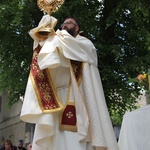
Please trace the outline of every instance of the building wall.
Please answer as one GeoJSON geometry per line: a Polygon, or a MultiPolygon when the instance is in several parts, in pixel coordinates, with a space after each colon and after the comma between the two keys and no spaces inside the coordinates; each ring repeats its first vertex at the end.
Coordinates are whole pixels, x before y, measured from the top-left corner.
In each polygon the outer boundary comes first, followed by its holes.
{"type": "Polygon", "coordinates": [[[15,104],[9,109],[7,106],[8,99],[7,97],[7,93],[3,93],[1,96],[0,120],[0,140],[2,140],[4,138],[10,139],[13,143],[15,145],[17,145],[18,141],[18,140],[22,139],[27,142],[30,142],[30,126],[32,125],[27,125],[26,123],[21,121],[20,119],[20,115],[22,104],[22,102],[20,101],[15,104]]]}

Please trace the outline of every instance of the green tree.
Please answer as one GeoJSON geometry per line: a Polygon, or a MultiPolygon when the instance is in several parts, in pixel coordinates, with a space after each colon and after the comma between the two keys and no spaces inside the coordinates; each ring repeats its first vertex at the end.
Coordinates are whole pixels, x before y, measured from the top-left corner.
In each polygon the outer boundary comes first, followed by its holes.
{"type": "MultiPolygon", "coordinates": [[[[128,78],[137,76],[142,71],[147,70],[150,65],[150,30],[149,26],[150,12],[149,13],[150,3],[146,0],[111,0],[113,1],[106,0],[102,1],[94,0],[80,0],[76,1],[72,0],[66,0],[59,10],[51,15],[58,19],[58,23],[55,29],[60,28],[60,25],[64,19],[69,16],[72,16],[78,19],[81,25],[80,29],[84,31],[85,36],[92,40],[97,49],[99,62],[99,69],[103,85],[105,95],[108,107],[111,114],[113,116],[112,119],[116,121],[115,115],[119,118],[118,116],[122,117],[126,110],[130,110],[134,108],[135,98],[139,95],[136,85],[128,84],[128,78]]],[[[19,100],[19,97],[24,95],[32,56],[32,47],[33,41],[28,34],[29,30],[37,26],[43,14],[38,8],[36,0],[13,0],[15,1],[2,0],[0,3],[0,18],[1,22],[0,27],[0,32],[1,36],[0,41],[0,60],[1,64],[0,69],[0,88],[1,92],[5,91],[9,91],[9,106],[10,106],[19,100]]]]}

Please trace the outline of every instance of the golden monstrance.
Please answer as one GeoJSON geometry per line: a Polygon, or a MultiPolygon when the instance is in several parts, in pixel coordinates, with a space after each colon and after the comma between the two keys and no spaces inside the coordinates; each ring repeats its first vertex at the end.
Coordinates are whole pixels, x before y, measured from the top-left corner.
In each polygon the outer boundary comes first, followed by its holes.
{"type": "MultiPolygon", "coordinates": [[[[48,14],[49,15],[54,12],[58,11],[58,10],[64,2],[64,0],[38,0],[37,3],[38,6],[41,11],[43,11],[44,14],[48,14]]],[[[46,26],[45,27],[40,29],[36,34],[38,37],[43,37],[43,39],[48,37],[48,36],[51,32],[52,34],[54,30],[48,25],[46,26]]]]}
{"type": "Polygon", "coordinates": [[[37,3],[37,4],[41,11],[45,12],[43,13],[51,14],[53,12],[57,11],[64,2],[64,0],[38,0],[37,3]]]}

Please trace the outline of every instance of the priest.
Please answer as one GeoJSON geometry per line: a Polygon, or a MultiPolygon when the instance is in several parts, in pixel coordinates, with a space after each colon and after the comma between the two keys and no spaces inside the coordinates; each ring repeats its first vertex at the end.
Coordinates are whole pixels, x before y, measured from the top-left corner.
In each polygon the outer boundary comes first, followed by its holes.
{"type": "Polygon", "coordinates": [[[34,40],[33,53],[33,57],[31,65],[30,73],[26,89],[24,100],[20,117],[23,121],[36,124],[35,129],[32,149],[35,150],[118,150],[118,147],[110,118],[105,100],[101,81],[97,65],[97,58],[96,49],[92,42],[85,37],[79,35],[80,27],[78,22],[73,18],[68,18],[63,22],[61,30],[54,31],[54,27],[57,23],[57,19],[49,15],[44,15],[37,28],[31,29],[30,34],[34,40]]]}

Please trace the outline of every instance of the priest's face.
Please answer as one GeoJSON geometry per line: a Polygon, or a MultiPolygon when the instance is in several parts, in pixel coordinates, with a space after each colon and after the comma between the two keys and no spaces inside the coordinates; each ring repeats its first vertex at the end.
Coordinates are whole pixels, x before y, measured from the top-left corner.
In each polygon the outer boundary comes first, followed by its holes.
{"type": "Polygon", "coordinates": [[[78,33],[79,28],[74,19],[70,18],[68,20],[67,18],[64,22],[61,27],[62,27],[62,30],[66,30],[68,33],[74,37],[76,37],[78,33]]]}

